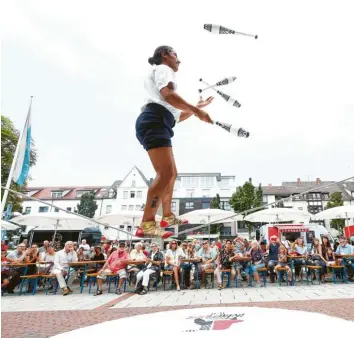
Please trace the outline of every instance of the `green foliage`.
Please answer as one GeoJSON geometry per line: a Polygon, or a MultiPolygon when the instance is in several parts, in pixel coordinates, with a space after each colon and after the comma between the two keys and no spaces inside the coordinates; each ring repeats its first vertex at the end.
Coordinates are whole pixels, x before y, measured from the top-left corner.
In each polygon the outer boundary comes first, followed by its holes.
{"type": "MultiPolygon", "coordinates": [[[[217,194],[212,200],[210,206],[211,209],[221,209],[221,202],[219,194],[217,194]]],[[[210,232],[211,234],[215,234],[220,233],[222,226],[223,228],[223,223],[220,223],[216,224],[211,224],[210,227],[210,232]]]]}
{"type": "Polygon", "coordinates": [[[95,193],[96,192],[92,191],[83,194],[80,199],[80,203],[78,204],[77,205],[78,214],[91,218],[93,218],[98,207],[97,203],[95,200],[95,193]]]}
{"type": "MultiPolygon", "coordinates": [[[[344,203],[343,198],[341,192],[336,192],[330,195],[330,200],[327,204],[325,208],[326,209],[335,208],[333,207],[343,206],[344,203]]],[[[345,221],[346,220],[342,219],[331,220],[331,227],[336,229],[342,234],[343,234],[343,230],[345,225],[345,221]]]]}
{"type": "MultiPolygon", "coordinates": [[[[12,163],[20,133],[15,127],[12,121],[8,118],[4,116],[1,116],[1,179],[2,185],[6,185],[11,168],[12,163]]],[[[21,209],[22,198],[17,195],[9,193],[7,203],[11,203],[13,206],[12,210],[17,211],[21,209]]],[[[30,165],[31,167],[35,165],[37,160],[37,152],[34,146],[34,142],[35,141],[31,140],[30,165]]],[[[26,190],[27,182],[21,187],[12,181],[10,189],[21,192],[26,190]]],[[[1,190],[1,199],[3,196],[4,191],[1,190]]],[[[29,176],[27,180],[31,178],[29,176]]]]}
{"type": "MultiPolygon", "coordinates": [[[[262,206],[263,202],[263,192],[260,184],[257,189],[255,187],[252,182],[251,178],[246,182],[245,182],[243,186],[237,188],[236,192],[232,196],[229,202],[235,212],[242,212],[254,208],[262,206]]],[[[253,229],[253,223],[245,221],[245,224],[248,229],[250,237],[253,229]]],[[[257,210],[258,211],[261,209],[257,210]]]]}

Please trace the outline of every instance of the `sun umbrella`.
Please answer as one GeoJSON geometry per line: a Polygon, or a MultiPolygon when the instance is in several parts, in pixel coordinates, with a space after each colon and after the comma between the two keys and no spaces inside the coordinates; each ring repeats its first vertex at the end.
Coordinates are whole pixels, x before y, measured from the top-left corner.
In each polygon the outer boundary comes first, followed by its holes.
{"type": "Polygon", "coordinates": [[[4,220],[1,220],[1,230],[17,230],[19,227],[16,225],[4,220]]]}
{"type": "Polygon", "coordinates": [[[62,212],[47,212],[45,213],[36,213],[23,215],[13,218],[12,221],[17,224],[29,226],[38,230],[54,230],[53,240],[54,240],[58,227],[62,230],[73,230],[82,231],[85,227],[96,226],[94,221],[91,222],[79,216],[72,214],[62,212]]]}
{"type": "Polygon", "coordinates": [[[354,206],[338,206],[340,207],[336,207],[325,210],[314,215],[313,219],[317,220],[332,219],[347,219],[354,218],[354,206]]]}
{"type": "Polygon", "coordinates": [[[275,222],[294,221],[298,221],[300,222],[308,220],[314,216],[309,213],[310,212],[289,208],[270,208],[266,209],[247,215],[244,219],[245,221],[254,222],[275,222]]]}
{"type": "MultiPolygon", "coordinates": [[[[179,216],[182,219],[189,220],[187,221],[191,224],[208,224],[208,231],[210,236],[210,223],[212,223],[224,218],[229,217],[231,222],[232,221],[237,220],[237,218],[242,219],[241,215],[235,217],[235,213],[231,211],[228,211],[220,209],[197,209],[199,210],[194,210],[192,211],[179,216]]],[[[227,219],[222,221],[223,222],[227,222],[228,220],[227,219]]]]}

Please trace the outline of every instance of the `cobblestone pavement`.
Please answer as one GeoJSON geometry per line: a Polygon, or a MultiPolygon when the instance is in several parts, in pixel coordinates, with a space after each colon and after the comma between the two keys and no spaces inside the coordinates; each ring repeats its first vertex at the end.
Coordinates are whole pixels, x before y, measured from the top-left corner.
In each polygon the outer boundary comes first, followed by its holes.
{"type": "MultiPolygon", "coordinates": [[[[252,306],[316,312],[354,321],[354,284],[348,285],[340,285],[312,286],[311,296],[305,301],[303,295],[309,287],[304,286],[292,288],[287,287],[279,288],[274,286],[263,289],[230,289],[221,291],[213,290],[151,292],[145,298],[132,293],[128,293],[118,297],[114,294],[105,294],[99,297],[94,297],[86,293],[82,294],[74,294],[64,297],[60,295],[12,296],[5,295],[2,299],[2,338],[44,338],[83,327],[125,317],[156,312],[172,311],[178,309],[205,307],[228,306],[252,306]],[[245,298],[241,300],[239,296],[245,293],[257,292],[265,297],[250,299],[245,298]],[[268,301],[267,293],[284,296],[282,292],[292,295],[285,299],[276,299],[268,301]],[[157,305],[153,298],[159,298],[163,300],[157,305]],[[207,296],[209,301],[199,299],[207,296]],[[236,293],[237,297],[230,297],[236,293]],[[181,298],[181,303],[177,300],[181,298]]],[[[311,294],[309,290],[307,296],[311,294]]]]}

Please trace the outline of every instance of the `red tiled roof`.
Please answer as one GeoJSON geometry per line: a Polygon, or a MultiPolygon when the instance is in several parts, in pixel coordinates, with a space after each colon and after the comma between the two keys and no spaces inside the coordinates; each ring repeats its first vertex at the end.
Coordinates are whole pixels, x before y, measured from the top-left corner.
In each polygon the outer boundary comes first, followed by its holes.
{"type": "Polygon", "coordinates": [[[91,190],[95,191],[96,195],[101,189],[107,189],[110,187],[106,186],[84,186],[76,187],[70,186],[72,187],[31,187],[27,188],[28,192],[39,190],[30,197],[36,197],[34,198],[45,199],[53,199],[51,195],[52,191],[63,191],[67,192],[64,196],[59,199],[77,199],[76,195],[77,191],[84,190],[91,190]]]}

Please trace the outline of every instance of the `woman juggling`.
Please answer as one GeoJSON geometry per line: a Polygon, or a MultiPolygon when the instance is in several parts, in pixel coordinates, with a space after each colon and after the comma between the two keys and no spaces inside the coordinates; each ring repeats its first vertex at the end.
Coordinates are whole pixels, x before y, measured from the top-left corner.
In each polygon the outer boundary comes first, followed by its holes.
{"type": "Polygon", "coordinates": [[[146,101],[136,122],[136,136],[143,147],[147,151],[156,173],[156,177],[149,189],[146,202],[142,221],[136,233],[137,237],[156,237],[169,238],[173,233],[162,230],[164,227],[183,224],[183,220],[177,218],[171,211],[171,203],[174,185],[177,175],[177,171],[173,154],[171,139],[174,135],[173,128],[176,123],[184,121],[193,115],[197,116],[201,121],[212,123],[210,116],[201,109],[212,102],[212,97],[205,100],[201,98],[196,106],[191,105],[176,93],[176,83],[175,74],[178,70],[180,62],[175,51],[170,46],[160,46],[155,51],[153,56],[147,60],[152,66],[145,80],[146,101]],[[162,203],[163,217],[159,225],[155,222],[155,214],[162,203]]]}

